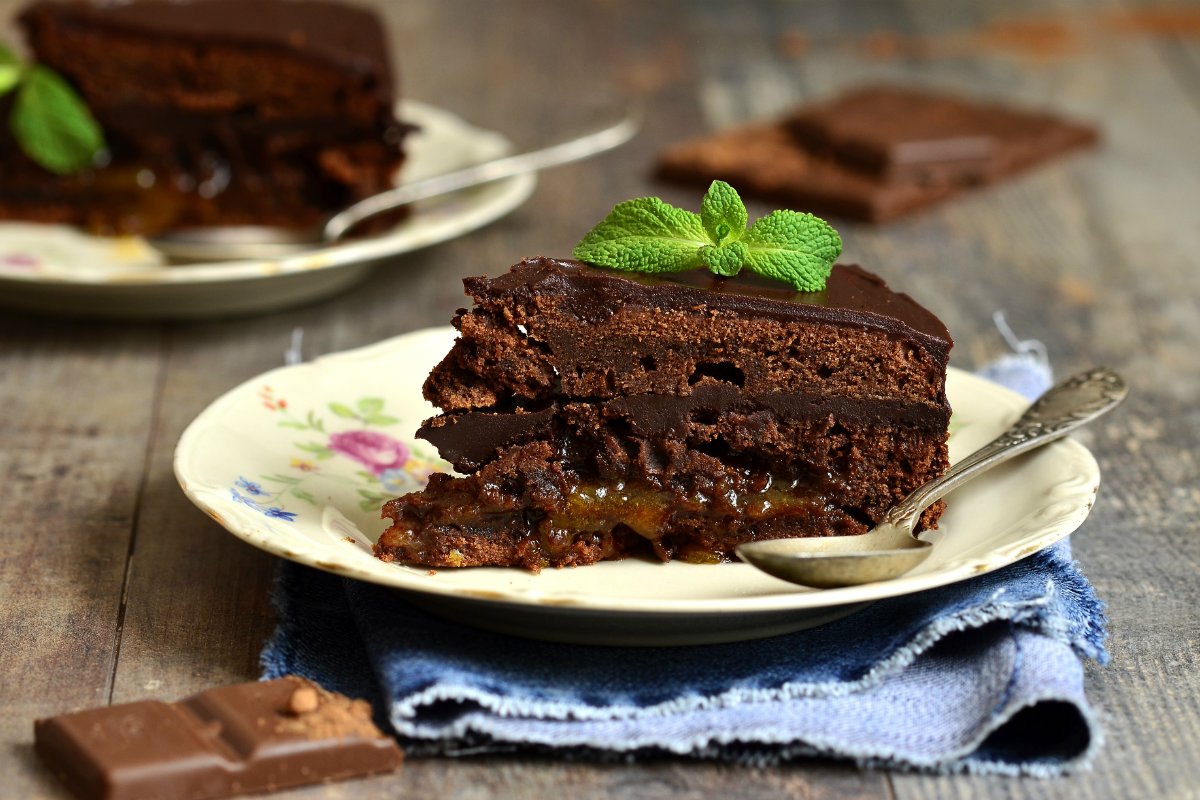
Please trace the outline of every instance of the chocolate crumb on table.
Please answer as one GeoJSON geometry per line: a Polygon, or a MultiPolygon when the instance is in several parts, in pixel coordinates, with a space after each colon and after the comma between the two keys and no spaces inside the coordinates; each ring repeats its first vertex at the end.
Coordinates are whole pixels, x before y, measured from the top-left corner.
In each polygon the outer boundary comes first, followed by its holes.
{"type": "Polygon", "coordinates": [[[272,681],[240,684],[209,690],[174,703],[149,700],[67,714],[35,722],[35,752],[77,797],[99,800],[135,800],[143,797],[164,800],[203,800],[333,781],[397,770],[405,757],[395,742],[372,723],[370,704],[327,691],[302,677],[290,676],[272,681]]]}

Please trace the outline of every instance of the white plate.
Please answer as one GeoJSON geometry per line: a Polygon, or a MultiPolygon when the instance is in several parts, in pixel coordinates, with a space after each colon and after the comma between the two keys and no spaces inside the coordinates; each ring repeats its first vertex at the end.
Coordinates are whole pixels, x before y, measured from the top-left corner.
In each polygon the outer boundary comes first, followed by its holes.
{"type": "MultiPolygon", "coordinates": [[[[328,571],[404,590],[408,599],[440,614],[479,626],[537,638],[612,644],[684,644],[756,638],[808,627],[845,615],[874,600],[940,586],[1005,566],[1064,537],[1086,518],[1098,486],[1099,470],[1088,450],[1072,440],[1063,440],[994,470],[952,494],[938,531],[926,535],[938,544],[924,564],[903,577],[870,585],[826,590],[805,589],[771,577],[745,564],[700,565],[632,559],[531,574],[518,568],[425,569],[381,562],[372,557],[370,545],[386,528],[378,513],[383,500],[419,487],[429,471],[445,467],[429,444],[411,439],[413,430],[435,410],[421,398],[421,383],[453,342],[453,329],[420,331],[304,364],[273,370],[236,388],[213,403],[186,430],[176,450],[175,473],[189,498],[235,535],[273,554],[328,571]]],[[[952,460],[978,448],[1013,421],[1027,404],[1017,394],[952,368],[947,389],[954,409],[950,444],[952,460]]]]}
{"type": "MultiPolygon", "coordinates": [[[[136,237],[93,237],[69,226],[0,221],[0,303],[9,307],[92,316],[128,318],[192,318],[276,310],[334,293],[362,280],[379,261],[459,236],[497,219],[522,204],[533,191],[537,178],[532,174],[510,178],[450,196],[414,204],[413,213],[385,233],[280,259],[169,266],[146,242],[136,237]]],[[[508,154],[512,145],[500,134],[474,127],[448,112],[407,100],[396,109],[399,117],[421,128],[406,140],[408,157],[400,176],[411,182],[508,154]]]]}

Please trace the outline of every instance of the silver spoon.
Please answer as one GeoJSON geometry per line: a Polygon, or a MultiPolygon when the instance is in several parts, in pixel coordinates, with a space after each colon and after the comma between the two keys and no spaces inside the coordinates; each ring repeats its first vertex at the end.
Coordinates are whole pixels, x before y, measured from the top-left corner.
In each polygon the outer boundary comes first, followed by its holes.
{"type": "Polygon", "coordinates": [[[320,228],[297,230],[264,226],[223,226],[184,228],[167,231],[148,238],[149,243],[167,257],[177,261],[196,262],[276,258],[336,242],[362,221],[408,204],[487,183],[576,161],[615,148],[633,137],[640,125],[637,115],[630,115],[615,124],[583,136],[540,149],[497,159],[401,186],[363,199],[331,217],[320,228]]]}
{"type": "Polygon", "coordinates": [[[885,514],[882,521],[872,530],[862,535],[780,539],[742,544],[735,549],[738,557],[772,575],[794,583],[821,588],[835,588],[892,579],[918,566],[932,551],[933,544],[916,538],[914,528],[925,509],[954,489],[983,472],[1015,456],[1054,441],[1115,407],[1128,393],[1124,380],[1110,368],[1098,367],[1065,380],[1047,391],[1005,432],[952,467],[945,474],[921,486],[885,514]]]}

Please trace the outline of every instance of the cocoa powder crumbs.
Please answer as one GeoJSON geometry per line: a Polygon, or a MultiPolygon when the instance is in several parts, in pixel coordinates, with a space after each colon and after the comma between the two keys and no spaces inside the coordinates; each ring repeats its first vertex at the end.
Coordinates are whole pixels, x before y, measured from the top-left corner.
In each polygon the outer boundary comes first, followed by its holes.
{"type": "Polygon", "coordinates": [[[362,738],[382,738],[382,734],[372,721],[371,707],[366,701],[348,698],[327,691],[315,684],[297,679],[297,688],[289,700],[287,709],[277,722],[275,729],[277,733],[300,734],[311,740],[357,737],[362,738]]]}

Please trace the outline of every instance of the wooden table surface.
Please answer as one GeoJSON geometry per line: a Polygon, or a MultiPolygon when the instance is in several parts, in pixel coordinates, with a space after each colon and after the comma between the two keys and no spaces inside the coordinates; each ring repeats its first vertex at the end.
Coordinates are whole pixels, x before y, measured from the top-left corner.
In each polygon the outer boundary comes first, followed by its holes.
{"type": "MultiPolygon", "coordinates": [[[[765,770],[676,760],[642,765],[590,765],[536,759],[414,760],[398,775],[291,793],[287,797],[630,798],[700,797],[1079,798],[1200,796],[1199,497],[1196,450],[1200,442],[1200,6],[1142,7],[1067,0],[772,2],[506,2],[408,0],[381,6],[395,44],[404,93],[508,134],[522,148],[561,138],[634,96],[648,112],[642,135],[619,151],[544,175],[531,201],[491,227],[389,263],[358,288],[318,303],[266,316],[181,323],[95,322],[0,310],[0,521],[5,539],[0,558],[0,796],[63,797],[63,791],[32,755],[32,719],[65,711],[150,697],[176,698],[204,688],[256,678],[259,649],[273,625],[266,598],[276,559],[235,539],[186,500],[171,474],[172,451],[186,423],[225,390],[279,364],[295,327],[303,327],[306,358],[446,322],[462,301],[460,277],[500,271],[528,254],[562,255],[619,200],[650,193],[695,208],[699,194],[657,184],[648,176],[655,152],[668,142],[745,120],[769,117],[799,102],[872,80],[900,81],[1049,107],[1100,125],[1105,141],[1098,150],[901,222],[877,228],[835,220],[845,240],[845,260],[860,262],[920,299],[945,321],[957,341],[952,363],[970,369],[1005,351],[991,314],[1001,308],[1018,336],[1042,339],[1060,376],[1100,362],[1118,368],[1133,385],[1127,405],[1077,437],[1093,450],[1105,474],[1098,502],[1074,540],[1075,554],[1109,606],[1112,664],[1087,666],[1087,690],[1103,717],[1107,741],[1093,769],[1058,781],[897,774],[809,760],[765,770]]],[[[4,18],[17,4],[1,0],[4,18]]]]}

